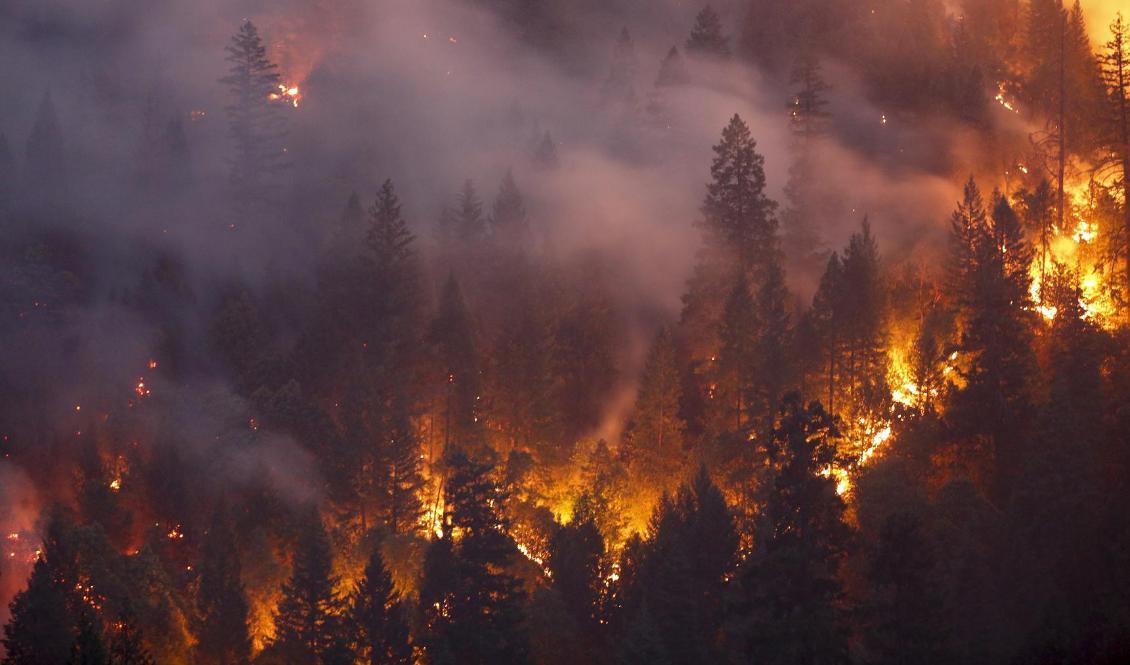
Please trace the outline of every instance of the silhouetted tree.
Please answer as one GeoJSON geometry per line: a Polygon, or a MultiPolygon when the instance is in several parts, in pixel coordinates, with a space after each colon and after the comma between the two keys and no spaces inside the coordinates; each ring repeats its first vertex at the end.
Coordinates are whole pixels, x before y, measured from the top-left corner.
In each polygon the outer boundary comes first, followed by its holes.
{"type": "Polygon", "coordinates": [[[197,632],[198,644],[195,656],[201,665],[240,664],[249,662],[251,649],[248,622],[248,603],[242,581],[239,553],[236,547],[234,526],[225,503],[221,498],[215,509],[211,524],[204,539],[197,603],[201,619],[197,632]]]}
{"type": "Polygon", "coordinates": [[[689,37],[686,43],[686,48],[688,55],[702,57],[725,58],[730,55],[729,38],[723,35],[720,17],[710,5],[706,5],[697,15],[689,37]]]}
{"type": "Polygon", "coordinates": [[[375,547],[352,596],[349,612],[358,637],[357,653],[372,665],[410,665],[413,661],[406,614],[400,595],[394,588],[392,578],[379,551],[379,547],[375,547]]]}

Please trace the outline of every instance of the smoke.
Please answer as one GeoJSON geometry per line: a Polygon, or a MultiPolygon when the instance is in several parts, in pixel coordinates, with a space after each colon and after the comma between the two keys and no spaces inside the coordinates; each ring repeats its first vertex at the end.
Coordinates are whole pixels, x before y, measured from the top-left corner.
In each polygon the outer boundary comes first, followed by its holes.
{"type": "MultiPolygon", "coordinates": [[[[265,480],[294,503],[318,498],[316,461],[291,440],[252,432],[247,405],[226,387],[192,374],[179,385],[146,368],[171,321],[202,340],[216,285],[237,279],[257,287],[278,274],[310,288],[317,251],[350,191],[370,199],[385,177],[395,180],[410,225],[426,247],[436,218],[465,178],[472,178],[488,203],[508,168],[524,193],[541,254],[560,262],[601,256],[614,301],[630,310],[620,365],[625,378],[597,435],[614,438],[632,401],[634,376],[659,323],[674,321],[700,238],[695,227],[719,131],[735,113],[746,119],[766,160],[771,195],[782,202],[790,160],[787,106],[790,91],[740,63],[689,62],[692,79],[686,86],[657,90],[653,85],[661,59],[673,44],[681,48],[698,7],[679,2],[579,3],[570,28],[580,44],[567,52],[533,48],[493,14],[456,0],[332,1],[110,0],[9,0],[0,4],[0,131],[7,135],[19,163],[43,93],[50,91],[59,113],[69,165],[67,230],[77,237],[83,257],[42,300],[73,305],[3,334],[0,366],[5,382],[50,400],[39,407],[66,434],[75,408],[123,408],[140,376],[152,385],[151,404],[164,403],[161,423],[152,423],[153,445],[182,445],[186,459],[218,485],[265,480]],[[270,225],[260,232],[236,231],[223,195],[230,149],[225,118],[224,47],[245,17],[257,23],[285,82],[302,88],[301,105],[289,113],[292,168],[270,225]],[[190,176],[159,197],[137,185],[146,122],[155,118],[158,127],[175,118],[183,123],[190,152],[190,176]],[[633,38],[638,66],[632,103],[610,101],[602,92],[614,41],[625,23],[633,38]],[[557,146],[559,167],[538,167],[532,148],[548,132],[557,146]],[[153,277],[160,259],[178,257],[177,290],[153,277]],[[149,319],[131,313],[131,306],[152,297],[149,319]]],[[[840,247],[868,215],[889,266],[908,260],[935,263],[960,179],[990,169],[978,160],[974,137],[963,137],[949,124],[904,121],[867,102],[849,71],[827,62],[836,127],[816,175],[841,204],[821,224],[830,249],[840,247]]],[[[0,519],[5,531],[29,529],[38,506],[34,485],[20,469],[0,465],[0,519]]],[[[29,311],[28,285],[46,285],[36,274],[3,284],[5,315],[29,311]]],[[[792,274],[792,286],[806,298],[819,275],[792,274]]],[[[720,9],[735,32],[741,16],[737,0],[720,9]]],[[[198,340],[185,350],[189,364],[207,355],[198,340]]],[[[0,603],[8,598],[18,576],[4,577],[0,603]]]]}

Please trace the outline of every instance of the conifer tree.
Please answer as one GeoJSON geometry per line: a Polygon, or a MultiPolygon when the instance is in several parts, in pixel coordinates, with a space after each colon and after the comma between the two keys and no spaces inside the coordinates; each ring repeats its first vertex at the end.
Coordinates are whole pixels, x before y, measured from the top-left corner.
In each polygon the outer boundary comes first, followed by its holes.
{"type": "Polygon", "coordinates": [[[753,372],[750,412],[755,427],[761,431],[768,431],[785,390],[790,387],[793,376],[793,367],[788,352],[790,348],[789,315],[785,307],[789,295],[785,283],[783,271],[778,263],[774,262],[769,267],[764,280],[757,291],[755,299],[756,323],[752,354],[753,372]]]}
{"type": "Polygon", "coordinates": [[[197,601],[201,621],[197,631],[198,646],[196,656],[200,665],[240,665],[249,661],[251,648],[248,621],[248,604],[242,580],[239,554],[235,544],[235,531],[226,505],[222,499],[216,508],[204,541],[197,601]]]}
{"type": "Polygon", "coordinates": [[[749,423],[754,377],[756,370],[757,315],[755,303],[745,274],[740,274],[731,289],[724,308],[719,334],[721,345],[717,358],[718,377],[716,399],[721,402],[723,417],[721,425],[733,432],[744,432],[749,423]]]}
{"type": "Polygon", "coordinates": [[[510,523],[501,511],[507,495],[492,478],[492,464],[471,459],[461,451],[454,451],[446,460],[450,471],[445,487],[445,534],[431,544],[421,595],[427,633],[425,647],[434,663],[482,663],[503,662],[519,664],[529,662],[529,648],[523,609],[524,594],[519,581],[506,570],[517,551],[507,532],[510,523]],[[459,538],[454,541],[454,530],[458,530],[459,538]]]}
{"type": "Polygon", "coordinates": [[[662,60],[657,77],[655,81],[655,87],[659,88],[663,88],[680,85],[688,81],[688,76],[685,61],[676,46],[672,46],[662,60]]]}
{"type": "Polygon", "coordinates": [[[712,181],[708,184],[706,197],[702,207],[704,218],[701,227],[704,232],[706,245],[721,249],[743,271],[752,271],[754,276],[760,277],[777,253],[775,203],[765,195],[764,157],[757,152],[756,142],[750,134],[748,125],[736,114],[724,130],[721,142],[713,148],[715,155],[711,168],[712,181]]]}
{"type": "Polygon", "coordinates": [[[230,99],[227,111],[233,148],[230,179],[241,212],[246,212],[249,206],[261,205],[276,193],[279,175],[288,165],[285,149],[286,129],[286,104],[279,94],[281,80],[277,66],[268,59],[265,46],[254,24],[249,20],[244,20],[226,48],[225,61],[229,63],[228,74],[219,80],[228,88],[230,99]]]}
{"type": "Polygon", "coordinates": [[[767,501],[757,546],[738,575],[739,589],[728,626],[728,638],[733,658],[739,662],[762,663],[848,663],[848,636],[838,572],[852,532],[844,520],[845,503],[836,491],[836,479],[823,471],[839,464],[834,420],[816,403],[804,407],[795,392],[784,399],[779,422],[772,435],[770,449],[777,473],[767,501]]]}
{"type": "MultiPolygon", "coordinates": [[[[703,243],[683,297],[682,326],[691,346],[689,353],[696,384],[696,396],[704,399],[709,411],[710,402],[718,403],[719,398],[712,395],[718,383],[719,367],[715,364],[722,356],[721,350],[724,345],[719,333],[737,322],[723,323],[729,295],[731,316],[737,313],[734,307],[741,304],[732,297],[740,292],[735,287],[740,275],[745,281],[747,289],[758,289],[779,260],[776,204],[765,195],[764,158],[758,153],[748,127],[736,114],[724,130],[720,143],[713,148],[715,156],[711,166],[712,181],[708,185],[702,208],[703,218],[698,224],[703,236],[703,243]]],[[[730,361],[739,362],[732,352],[747,346],[738,336],[730,336],[730,361]]],[[[737,396],[733,392],[723,407],[730,416],[737,415],[730,407],[737,404],[737,396]]],[[[696,423],[705,415],[696,413],[688,419],[696,423]]],[[[736,366],[732,365],[727,371],[731,377],[737,377],[736,366]]],[[[742,361],[748,367],[749,357],[742,361]]],[[[735,421],[730,417],[727,426],[735,421]]]]}
{"type": "Polygon", "coordinates": [[[619,625],[629,633],[647,627],[640,615],[648,608],[663,645],[663,650],[673,662],[717,662],[721,654],[718,638],[721,627],[725,580],[737,560],[738,536],[732,515],[720,491],[713,483],[704,466],[700,468],[694,479],[680,488],[674,498],[664,494],[650,522],[648,539],[633,550],[625,549],[620,571],[622,588],[618,593],[619,625]]]}
{"type": "Polygon", "coordinates": [[[522,251],[528,247],[530,239],[530,229],[523,197],[514,179],[512,170],[508,169],[503,179],[492,207],[492,211],[488,220],[491,236],[496,246],[512,252],[522,251]]]}
{"type": "Polygon", "coordinates": [[[730,56],[729,38],[723,35],[720,16],[710,5],[706,5],[697,15],[689,37],[686,43],[687,54],[691,56],[717,58],[726,58],[730,56]]]}
{"type": "Polygon", "coordinates": [[[1035,322],[1030,297],[1030,276],[1028,271],[1032,256],[1017,217],[1006,199],[995,193],[991,216],[987,215],[979,190],[971,178],[966,186],[963,200],[953,217],[950,280],[961,328],[959,372],[966,385],[953,395],[951,414],[963,434],[975,443],[984,439],[994,464],[994,492],[1000,499],[1007,496],[1022,458],[1020,448],[1031,411],[1031,384],[1035,367],[1032,345],[1035,322]]]}
{"type": "Polygon", "coordinates": [[[459,284],[454,275],[449,275],[440,297],[439,311],[432,323],[429,337],[444,386],[439,397],[442,403],[444,440],[445,446],[449,443],[471,444],[478,441],[480,430],[479,420],[481,388],[479,363],[471,320],[462,296],[459,284]]]}
{"type": "Polygon", "coordinates": [[[567,611],[577,627],[585,653],[584,660],[592,662],[600,659],[601,642],[601,620],[602,564],[605,551],[605,545],[592,514],[586,514],[582,511],[569,523],[559,527],[550,538],[548,567],[552,574],[552,586],[560,593],[567,611]]]}
{"type": "Polygon", "coordinates": [[[415,434],[404,398],[396,398],[394,402],[388,424],[385,471],[387,475],[384,502],[385,521],[391,533],[398,534],[418,530],[424,511],[420,496],[425,483],[421,471],[419,442],[415,434]]]}
{"type": "Polygon", "coordinates": [[[483,203],[478,195],[472,180],[467,179],[457,194],[453,205],[445,209],[440,217],[439,230],[441,241],[452,252],[456,254],[473,249],[486,238],[487,221],[483,214],[483,203]]]}
{"type": "Polygon", "coordinates": [[[298,665],[303,663],[318,664],[324,656],[335,648],[337,641],[339,603],[334,591],[336,581],[332,573],[332,554],[328,538],[316,509],[311,508],[302,520],[290,577],[282,588],[282,595],[275,618],[276,634],[271,648],[291,663],[298,665]]]}
{"type": "Polygon", "coordinates": [[[842,284],[839,295],[839,319],[836,323],[843,345],[843,366],[841,387],[844,391],[840,412],[845,420],[844,434],[852,445],[866,446],[872,433],[865,428],[882,420],[889,408],[889,390],[886,377],[887,312],[886,287],[883,280],[877,246],[866,217],[860,232],[853,235],[845,252],[842,264],[842,284]]]}
{"type": "Polygon", "coordinates": [[[372,665],[410,665],[413,661],[408,629],[406,611],[399,594],[394,588],[392,578],[384,563],[379,547],[375,547],[366,565],[363,576],[357,584],[351,599],[350,616],[358,637],[357,653],[372,665]]]}
{"type": "Polygon", "coordinates": [[[4,627],[3,645],[5,650],[4,665],[66,665],[70,659],[72,646],[76,638],[75,620],[69,607],[67,595],[55,568],[49,564],[47,559],[41,557],[35,563],[26,589],[16,594],[10,605],[10,617],[4,627]]]}
{"type": "Polygon", "coordinates": [[[546,171],[557,169],[560,165],[560,159],[558,155],[557,144],[548,130],[535,142],[533,153],[533,161],[536,167],[546,171]]]}
{"type": "Polygon", "coordinates": [[[662,328],[656,337],[645,363],[627,437],[628,458],[632,467],[649,484],[667,485],[678,471],[680,461],[684,455],[684,435],[687,427],[680,414],[681,381],[671,334],[667,328],[662,328]]]}

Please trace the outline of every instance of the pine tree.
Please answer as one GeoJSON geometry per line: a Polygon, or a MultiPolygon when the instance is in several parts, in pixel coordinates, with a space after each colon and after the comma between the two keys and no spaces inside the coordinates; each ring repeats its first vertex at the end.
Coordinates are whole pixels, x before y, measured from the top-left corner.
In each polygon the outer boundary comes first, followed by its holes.
{"type": "Polygon", "coordinates": [[[754,377],[756,371],[757,311],[745,274],[739,274],[737,280],[731,289],[724,308],[719,334],[721,345],[717,358],[717,391],[715,399],[719,401],[723,415],[720,425],[734,432],[744,432],[749,426],[754,377]]]}
{"type": "Polygon", "coordinates": [[[483,214],[483,203],[479,197],[472,181],[468,178],[456,196],[454,204],[444,210],[441,216],[439,226],[440,239],[450,252],[457,254],[474,249],[486,239],[487,221],[483,214]]]}
{"type": "Polygon", "coordinates": [[[515,182],[512,171],[508,169],[503,179],[493,205],[489,220],[490,234],[496,246],[511,252],[521,252],[529,246],[530,232],[528,219],[522,195],[515,182]]]}
{"type": "Polygon", "coordinates": [[[719,489],[714,484],[702,466],[692,481],[680,487],[674,498],[664,494],[652,517],[647,541],[624,551],[615,620],[621,629],[629,633],[647,627],[641,616],[648,608],[665,652],[672,662],[717,662],[721,656],[718,638],[721,627],[725,581],[737,560],[738,536],[733,517],[719,489]]]}
{"type": "Polygon", "coordinates": [[[439,308],[429,335],[438,367],[441,372],[444,387],[440,396],[442,401],[444,445],[454,442],[466,445],[479,441],[481,428],[479,421],[481,382],[479,363],[470,316],[464,303],[459,285],[454,275],[450,275],[442,291],[439,308]]]}
{"type": "Polygon", "coordinates": [[[667,486],[678,472],[684,453],[684,435],[687,427],[680,414],[681,380],[671,333],[667,328],[662,328],[653,342],[640,379],[640,384],[627,435],[627,456],[633,469],[651,486],[667,486]]]}
{"type": "Polygon", "coordinates": [[[301,522],[301,529],[294,556],[291,576],[282,587],[282,595],[275,618],[276,634],[271,648],[284,656],[286,662],[298,665],[305,663],[316,664],[336,646],[337,612],[339,603],[334,591],[336,580],[332,574],[332,554],[328,538],[316,509],[312,507],[301,522]]]}
{"type": "Polygon", "coordinates": [[[842,387],[844,393],[839,412],[844,417],[845,425],[843,433],[853,446],[865,446],[869,444],[874,424],[882,421],[889,409],[890,393],[886,377],[887,364],[886,351],[887,341],[886,322],[887,318],[886,287],[883,280],[878,249],[866,217],[860,232],[852,235],[842,263],[842,285],[838,296],[840,316],[836,323],[843,345],[842,387]]]}
{"type": "Polygon", "coordinates": [[[254,24],[249,20],[245,20],[226,48],[225,61],[229,63],[228,74],[219,80],[228,88],[231,99],[227,111],[234,154],[231,162],[230,181],[242,212],[248,212],[247,206],[261,205],[277,193],[279,175],[288,165],[285,149],[286,129],[286,104],[278,92],[282,85],[277,66],[268,59],[265,46],[254,24]]]}
{"type": "Polygon", "coordinates": [[[786,302],[789,296],[782,268],[775,262],[769,266],[766,275],[756,294],[755,300],[756,322],[752,356],[753,364],[753,376],[749,410],[754,426],[760,431],[766,431],[770,428],[780,400],[793,378],[793,370],[789,356],[790,342],[789,315],[786,308],[786,302]]]}
{"type": "Polygon", "coordinates": [[[1005,198],[995,193],[991,216],[987,216],[979,190],[971,179],[966,186],[963,200],[953,218],[950,282],[961,328],[959,373],[966,385],[953,395],[951,414],[961,433],[974,443],[984,442],[994,466],[994,493],[999,499],[1007,496],[1022,458],[1020,447],[1025,435],[1025,424],[1030,421],[1032,379],[1035,366],[1032,345],[1035,322],[1031,300],[1029,268],[1032,257],[1018,218],[1005,198]]]}
{"type": "Polygon", "coordinates": [[[379,547],[375,547],[351,598],[350,617],[355,626],[359,641],[357,652],[372,665],[411,665],[413,661],[405,610],[400,595],[394,588],[392,578],[380,553],[379,547]]]}
{"type": "Polygon", "coordinates": [[[710,5],[706,5],[697,15],[689,37],[686,43],[687,55],[700,57],[719,58],[726,58],[730,56],[729,38],[722,34],[721,20],[718,14],[710,5]]]}
{"type": "Polygon", "coordinates": [[[711,168],[712,180],[702,207],[704,219],[701,225],[707,246],[720,246],[729,257],[736,259],[739,269],[761,276],[766,267],[772,263],[777,251],[777,221],[775,215],[777,205],[765,195],[764,157],[757,152],[756,145],[745,122],[736,114],[724,130],[721,142],[713,148],[715,155],[711,168]]]}
{"type": "Polygon", "coordinates": [[[535,142],[532,156],[534,164],[537,168],[548,171],[557,169],[560,165],[560,159],[558,155],[557,144],[548,130],[535,142]]]}
{"type": "Polygon", "coordinates": [[[681,54],[676,46],[672,46],[662,60],[660,66],[657,77],[654,83],[655,87],[659,88],[663,88],[681,85],[687,82],[689,77],[686,68],[686,64],[681,54]]]}
{"type": "Polygon", "coordinates": [[[589,663],[599,660],[601,645],[601,623],[602,619],[600,603],[603,585],[602,564],[605,553],[605,545],[592,514],[576,515],[570,523],[560,526],[550,538],[548,567],[552,574],[551,581],[553,588],[560,593],[567,611],[577,628],[585,654],[580,659],[589,663]]]}
{"type": "Polygon", "coordinates": [[[201,620],[197,632],[198,645],[195,656],[201,665],[242,664],[249,662],[251,647],[248,622],[248,604],[242,580],[239,554],[235,544],[235,532],[226,504],[221,500],[216,508],[204,541],[197,601],[201,620]]]}
{"type": "Polygon", "coordinates": [[[529,649],[523,609],[524,594],[520,582],[506,570],[517,551],[507,532],[510,524],[501,511],[507,495],[492,478],[492,464],[473,460],[458,450],[446,458],[450,472],[445,487],[445,535],[431,544],[421,595],[427,633],[425,647],[433,663],[529,663],[529,649]]]}
{"type": "Polygon", "coordinates": [[[10,617],[4,628],[3,646],[5,651],[3,665],[65,665],[69,661],[76,634],[74,618],[68,606],[68,598],[56,569],[42,556],[36,561],[26,589],[16,594],[10,605],[10,617]]]}
{"type": "Polygon", "coordinates": [[[770,449],[777,471],[767,502],[756,547],[737,577],[739,587],[728,628],[728,638],[735,661],[757,663],[848,663],[848,641],[838,569],[847,549],[851,532],[844,520],[845,504],[836,491],[836,479],[825,471],[841,463],[836,451],[838,434],[833,419],[816,403],[804,407],[795,393],[784,398],[779,423],[773,432],[770,449]]]}
{"type": "Polygon", "coordinates": [[[843,336],[838,324],[843,319],[841,294],[843,289],[843,264],[838,253],[834,251],[829,258],[818,288],[814,295],[812,307],[812,317],[814,332],[820,343],[820,353],[824,366],[818,375],[824,379],[817,388],[817,392],[822,396],[830,413],[835,413],[839,405],[837,398],[840,392],[840,378],[843,372],[841,359],[843,346],[843,336]]]}
{"type": "MultiPolygon", "coordinates": [[[[724,323],[728,294],[731,315],[736,314],[734,296],[741,293],[734,287],[741,275],[748,288],[759,288],[779,259],[777,231],[776,204],[765,195],[764,158],[760,155],[746,125],[736,114],[723,132],[721,142],[714,147],[715,157],[711,166],[712,181],[708,185],[702,208],[703,218],[698,224],[703,236],[703,243],[684,296],[681,324],[690,343],[689,355],[696,382],[696,397],[705,399],[706,405],[719,402],[712,395],[717,388],[719,368],[714,364],[722,355],[723,342],[719,333],[736,322],[724,323]]],[[[746,345],[737,331],[730,339],[731,361],[749,363],[732,355],[746,345]]],[[[723,408],[737,406],[737,395],[732,393],[723,408]]],[[[698,427],[703,414],[694,412],[688,419],[698,427]]],[[[728,370],[731,377],[738,376],[735,365],[728,370]]]]}
{"type": "Polygon", "coordinates": [[[421,471],[419,442],[414,431],[404,398],[399,398],[394,401],[388,427],[387,467],[387,488],[384,499],[386,523],[391,533],[397,534],[413,532],[419,528],[424,511],[420,496],[425,484],[421,471]]]}

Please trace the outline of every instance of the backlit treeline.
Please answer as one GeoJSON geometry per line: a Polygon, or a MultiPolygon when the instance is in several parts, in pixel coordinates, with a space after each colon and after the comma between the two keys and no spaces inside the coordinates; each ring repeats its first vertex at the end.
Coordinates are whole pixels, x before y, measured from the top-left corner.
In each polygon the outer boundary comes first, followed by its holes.
{"type": "MultiPolygon", "coordinates": [[[[3,631],[5,665],[469,663],[1115,663],[1130,654],[1130,530],[1121,508],[1130,497],[1130,240],[1127,27],[1115,18],[1109,45],[1091,47],[1081,9],[1050,0],[969,0],[956,15],[934,0],[753,2],[738,39],[709,6],[699,11],[685,46],[669,50],[647,104],[640,103],[631,33],[619,30],[599,92],[608,113],[664,118],[663,88],[684,85],[696,68],[743,57],[778,82],[790,134],[786,185],[775,201],[753,128],[737,113],[726,122],[703,174],[699,245],[677,317],[650,317],[639,378],[625,376],[634,306],[612,284],[617,255],[561,256],[538,239],[534,183],[564,167],[552,137],[539,133],[522,168],[454,185],[438,220],[410,219],[395,179],[321,207],[333,227],[306,248],[318,258],[309,284],[273,265],[263,286],[232,273],[201,291],[174,250],[160,250],[106,306],[107,316],[145,319],[160,333],[125,375],[89,391],[3,376],[3,455],[33,479],[43,503],[36,528],[5,534],[3,572],[26,576],[3,631]],[[948,239],[923,261],[887,255],[885,239],[862,211],[850,216],[821,183],[837,119],[822,64],[833,59],[857,71],[887,126],[938,120],[999,140],[964,169],[938,167],[963,185],[952,209],[928,210],[948,239]],[[853,228],[843,247],[833,246],[834,214],[853,228]],[[628,384],[635,390],[626,415],[609,408],[628,384]],[[1014,114],[1024,117],[1023,141],[1009,134],[1014,114]],[[281,453],[249,463],[268,443],[281,453]],[[56,408],[74,393],[91,400],[56,408]]],[[[99,242],[58,222],[71,218],[66,132],[46,96],[19,162],[0,135],[0,216],[5,232],[4,336],[23,349],[72,323],[95,302],[86,280],[99,242]]],[[[229,215],[208,231],[219,252],[254,247],[284,220],[291,114],[302,112],[297,84],[284,83],[253,23],[246,21],[227,49],[231,162],[222,193],[229,215]]],[[[162,206],[182,205],[189,185],[184,129],[174,120],[165,131],[148,128],[138,176],[162,206]]],[[[497,8],[508,25],[535,44],[561,7],[497,8]]],[[[77,351],[60,363],[94,373],[77,351]]],[[[899,159],[873,146],[876,161],[899,159]]]]}

